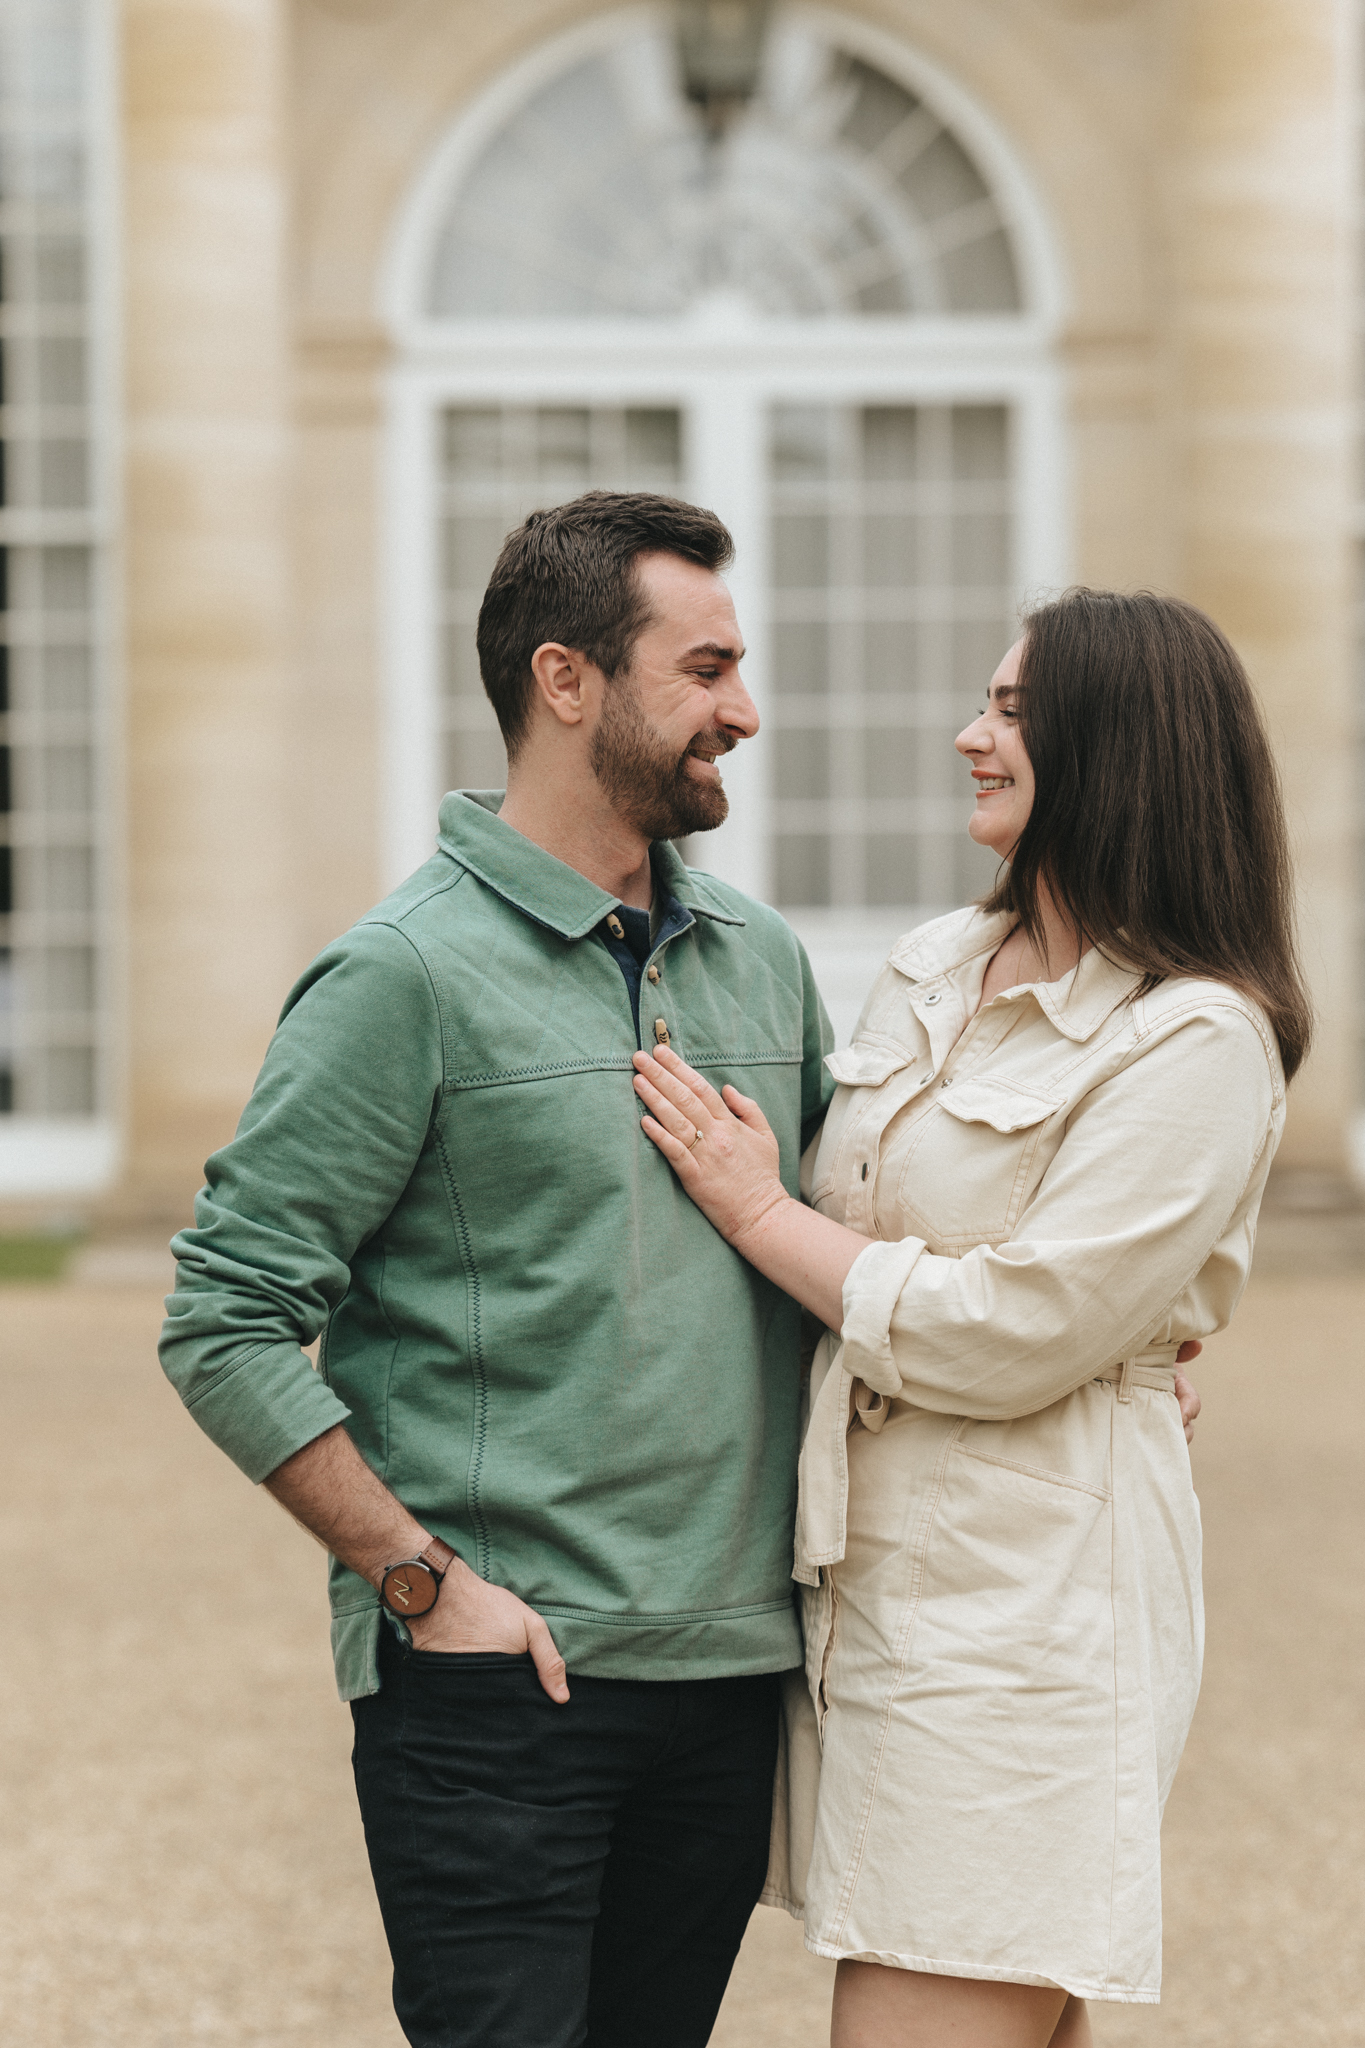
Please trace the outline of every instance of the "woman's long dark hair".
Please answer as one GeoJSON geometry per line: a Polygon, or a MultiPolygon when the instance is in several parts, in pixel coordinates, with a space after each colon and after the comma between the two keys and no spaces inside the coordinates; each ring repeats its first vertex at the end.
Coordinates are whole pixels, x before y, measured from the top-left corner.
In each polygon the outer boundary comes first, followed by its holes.
{"type": "Polygon", "coordinates": [[[1276,766],[1246,673],[1228,641],[1208,616],[1187,603],[1144,592],[1130,595],[1076,588],[1026,617],[1017,702],[1021,731],[1036,781],[1033,807],[1010,861],[984,907],[1014,913],[1041,954],[1044,945],[1038,893],[1044,881],[1058,910],[1098,949],[1144,975],[1144,990],[1171,976],[1190,975],[1225,981],[1262,1006],[1277,1037],[1286,1075],[1292,1076],[1308,1051],[1313,1019],[1295,949],[1292,873],[1276,766]]]}

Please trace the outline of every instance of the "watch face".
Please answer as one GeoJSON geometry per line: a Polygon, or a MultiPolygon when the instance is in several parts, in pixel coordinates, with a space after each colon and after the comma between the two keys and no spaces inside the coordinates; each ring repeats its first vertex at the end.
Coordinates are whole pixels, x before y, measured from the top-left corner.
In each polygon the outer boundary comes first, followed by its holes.
{"type": "Polygon", "coordinates": [[[423,1562],[414,1560],[394,1566],[385,1575],[381,1585],[381,1599],[391,1612],[404,1619],[419,1616],[429,1611],[438,1597],[439,1583],[434,1573],[423,1562]]]}

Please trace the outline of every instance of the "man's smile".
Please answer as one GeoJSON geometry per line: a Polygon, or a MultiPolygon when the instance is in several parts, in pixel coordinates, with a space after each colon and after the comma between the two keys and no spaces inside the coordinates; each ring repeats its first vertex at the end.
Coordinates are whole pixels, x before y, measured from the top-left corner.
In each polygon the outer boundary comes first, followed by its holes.
{"type": "Polygon", "coordinates": [[[720,772],[716,764],[719,757],[733,750],[734,741],[712,738],[704,742],[695,742],[686,750],[685,761],[696,764],[698,779],[720,782],[720,772]]]}

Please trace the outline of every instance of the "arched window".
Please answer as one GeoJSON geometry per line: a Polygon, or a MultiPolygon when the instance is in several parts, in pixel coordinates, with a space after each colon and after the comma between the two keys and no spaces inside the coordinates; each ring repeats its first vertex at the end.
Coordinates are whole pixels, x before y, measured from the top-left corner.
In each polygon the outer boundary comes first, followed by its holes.
{"type": "Polygon", "coordinates": [[[503,533],[530,510],[593,486],[671,490],[715,507],[736,532],[734,589],[764,731],[727,763],[732,819],[689,856],[781,906],[807,938],[839,1024],[847,1029],[871,965],[894,932],[981,889],[993,870],[964,834],[971,797],[951,744],[1011,637],[1019,596],[1067,574],[1058,385],[1051,344],[1061,298],[1044,223],[1007,145],[954,84],[890,41],[825,12],[779,8],[768,30],[756,89],[740,117],[718,137],[686,95],[672,8],[609,16],[535,54],[459,120],[417,184],[396,236],[384,296],[397,343],[390,498],[391,856],[395,872],[423,857],[439,787],[495,785],[505,772],[498,735],[479,683],[473,635],[479,599],[503,533]]]}

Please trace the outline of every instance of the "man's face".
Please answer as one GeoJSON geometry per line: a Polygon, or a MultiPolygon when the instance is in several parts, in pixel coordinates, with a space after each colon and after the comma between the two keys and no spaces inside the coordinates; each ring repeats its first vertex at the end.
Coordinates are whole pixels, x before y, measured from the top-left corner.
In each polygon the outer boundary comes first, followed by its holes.
{"type": "Polygon", "coordinates": [[[601,712],[589,745],[589,764],[616,811],[652,841],[718,828],[729,811],[717,759],[758,730],[758,714],[738,673],[743,645],[729,591],[717,575],[679,557],[655,553],[637,559],[636,574],[652,616],[636,641],[631,670],[605,685],[601,712]]]}

